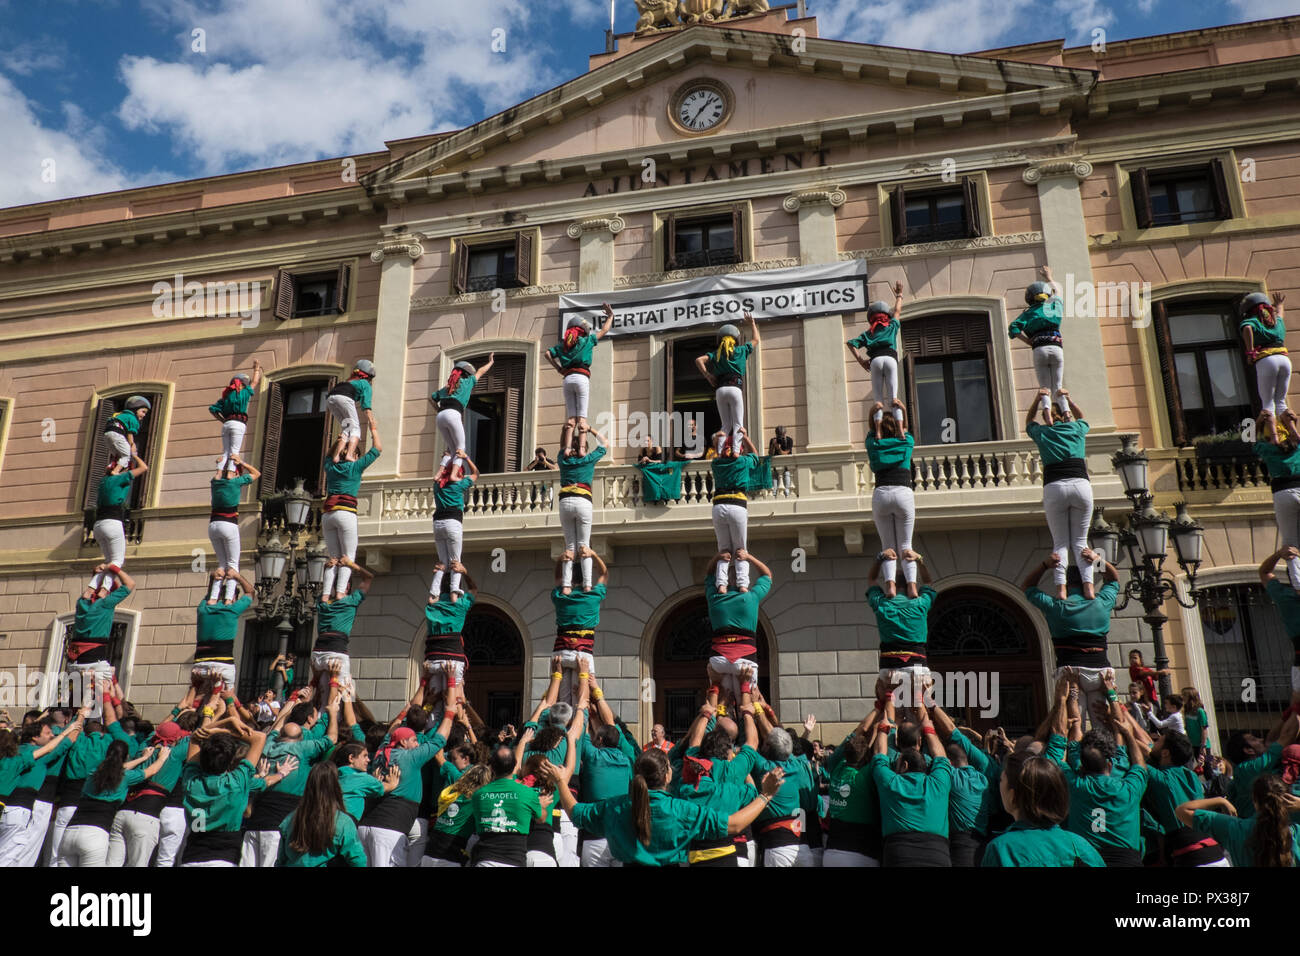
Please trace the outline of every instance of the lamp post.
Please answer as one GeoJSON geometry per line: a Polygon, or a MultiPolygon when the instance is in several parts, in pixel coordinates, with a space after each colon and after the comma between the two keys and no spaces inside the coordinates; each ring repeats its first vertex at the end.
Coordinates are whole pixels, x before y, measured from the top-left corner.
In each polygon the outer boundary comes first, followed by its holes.
{"type": "MultiPolygon", "coordinates": [[[[1123,598],[1116,610],[1125,609],[1131,599],[1137,599],[1145,611],[1143,619],[1151,629],[1155,652],[1154,665],[1157,671],[1167,671],[1169,663],[1164,638],[1164,627],[1168,619],[1162,607],[1171,598],[1184,608],[1191,609],[1198,605],[1200,596],[1195,587],[1196,573],[1202,561],[1204,530],[1189,514],[1185,502],[1176,505],[1176,516],[1172,520],[1152,506],[1154,498],[1148,487],[1148,457],[1138,446],[1136,435],[1123,435],[1121,448],[1112,458],[1112,464],[1133,507],[1126,521],[1127,527],[1120,531],[1106,521],[1100,509],[1096,510],[1089,532],[1090,547],[1105,554],[1108,561],[1118,567],[1122,547],[1128,559],[1129,580],[1122,585],[1123,598]],[[1174,538],[1175,556],[1181,571],[1188,576],[1190,600],[1185,602],[1178,592],[1174,575],[1164,568],[1170,536],[1174,538]]],[[[1159,684],[1162,697],[1172,692],[1168,674],[1159,674],[1159,684]]]]}

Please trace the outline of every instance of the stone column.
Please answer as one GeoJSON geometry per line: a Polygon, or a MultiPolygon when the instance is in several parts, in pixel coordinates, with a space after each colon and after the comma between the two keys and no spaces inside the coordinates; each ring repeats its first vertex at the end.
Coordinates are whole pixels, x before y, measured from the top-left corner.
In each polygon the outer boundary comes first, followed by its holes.
{"type": "MultiPolygon", "coordinates": [[[[803,320],[804,387],[808,435],[795,438],[803,451],[848,450],[850,441],[843,321],[841,315],[830,315],[803,320]]],[[[801,265],[830,264],[838,261],[838,245],[835,210],[846,202],[846,194],[838,187],[795,193],[785,198],[782,208],[798,215],[800,259],[801,265]]]]}
{"type": "Polygon", "coordinates": [[[419,233],[384,237],[370,256],[372,261],[381,264],[381,273],[374,346],[374,358],[377,374],[373,387],[373,411],[384,442],[384,453],[367,473],[367,478],[390,478],[398,476],[403,434],[403,406],[413,265],[424,253],[419,233]]]}
{"type": "Polygon", "coordinates": [[[1022,172],[1023,181],[1038,188],[1046,260],[1065,298],[1066,316],[1061,325],[1065,356],[1065,384],[1074,400],[1084,412],[1092,429],[1114,429],[1115,425],[1103,352],[1101,326],[1095,310],[1091,315],[1072,315],[1072,291],[1083,283],[1092,284],[1093,278],[1079,184],[1093,172],[1092,164],[1076,157],[1033,164],[1022,172]]]}
{"type": "MultiPolygon", "coordinates": [[[[616,215],[611,217],[597,217],[573,222],[566,229],[568,236],[580,242],[578,292],[584,293],[612,291],[614,282],[614,237],[625,228],[626,222],[616,215]]],[[[599,344],[593,354],[589,400],[588,420],[592,427],[598,427],[601,414],[613,415],[613,352],[612,339],[606,339],[599,344]]],[[[550,371],[548,365],[543,374],[550,371]]]]}

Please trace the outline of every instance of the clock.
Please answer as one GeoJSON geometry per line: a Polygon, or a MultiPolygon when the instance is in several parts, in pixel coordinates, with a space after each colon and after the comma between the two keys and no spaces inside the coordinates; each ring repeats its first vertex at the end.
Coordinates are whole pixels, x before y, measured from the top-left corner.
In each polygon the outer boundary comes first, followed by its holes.
{"type": "Polygon", "coordinates": [[[729,119],[734,109],[734,99],[729,88],[717,80],[697,79],[685,83],[675,91],[669,102],[669,119],[678,132],[688,135],[703,135],[719,130],[729,119]]]}

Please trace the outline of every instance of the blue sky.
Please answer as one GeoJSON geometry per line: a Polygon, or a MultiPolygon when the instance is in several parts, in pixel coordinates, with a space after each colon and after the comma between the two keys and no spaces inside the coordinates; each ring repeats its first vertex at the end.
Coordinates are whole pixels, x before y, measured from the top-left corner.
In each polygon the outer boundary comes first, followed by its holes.
{"type": "MultiPolygon", "coordinates": [[[[461,127],[584,72],[588,54],[602,50],[610,0],[224,0],[0,0],[0,143],[6,144],[8,176],[0,176],[0,207],[382,149],[384,140],[461,127]]],[[[1070,44],[1086,44],[1097,26],[1112,40],[1300,13],[1296,0],[808,0],[823,37],[959,53],[1064,36],[1070,44]]],[[[633,0],[616,0],[617,30],[630,31],[637,17],[633,0]]]]}

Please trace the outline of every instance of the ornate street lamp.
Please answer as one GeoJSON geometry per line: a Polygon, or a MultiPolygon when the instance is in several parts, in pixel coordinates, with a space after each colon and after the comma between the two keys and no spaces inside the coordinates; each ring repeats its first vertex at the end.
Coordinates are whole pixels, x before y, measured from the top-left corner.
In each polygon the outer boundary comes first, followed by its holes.
{"type": "Polygon", "coordinates": [[[1119,560],[1120,533],[1118,529],[1106,521],[1101,508],[1095,508],[1093,520],[1089,530],[1089,543],[1090,549],[1101,553],[1108,564],[1118,566],[1119,560]]]}
{"type": "MultiPolygon", "coordinates": [[[[257,588],[255,611],[260,622],[276,630],[279,655],[287,654],[291,638],[297,627],[312,622],[328,555],[320,542],[311,543],[311,532],[313,497],[304,489],[302,480],[297,480],[295,488],[263,503],[261,536],[263,540],[256,552],[257,588]],[[288,537],[288,544],[281,538],[282,533],[288,537]]],[[[277,674],[275,681],[277,688],[281,681],[277,674]]]]}
{"type": "Polygon", "coordinates": [[[1133,502],[1136,509],[1138,502],[1148,494],[1148,468],[1149,460],[1145,453],[1137,446],[1138,436],[1133,434],[1121,435],[1122,448],[1112,457],[1112,465],[1119,476],[1125,493],[1133,502]]]}

